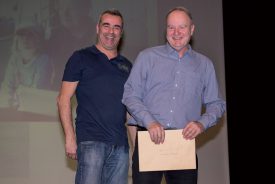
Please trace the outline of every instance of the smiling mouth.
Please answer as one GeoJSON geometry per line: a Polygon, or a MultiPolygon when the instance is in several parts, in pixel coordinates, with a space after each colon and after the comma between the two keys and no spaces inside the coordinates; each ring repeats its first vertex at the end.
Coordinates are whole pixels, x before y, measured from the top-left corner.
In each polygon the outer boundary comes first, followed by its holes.
{"type": "Polygon", "coordinates": [[[116,37],[110,36],[106,36],[107,39],[114,39],[116,37]]]}
{"type": "Polygon", "coordinates": [[[171,37],[175,40],[181,40],[183,38],[181,37],[171,37]]]}

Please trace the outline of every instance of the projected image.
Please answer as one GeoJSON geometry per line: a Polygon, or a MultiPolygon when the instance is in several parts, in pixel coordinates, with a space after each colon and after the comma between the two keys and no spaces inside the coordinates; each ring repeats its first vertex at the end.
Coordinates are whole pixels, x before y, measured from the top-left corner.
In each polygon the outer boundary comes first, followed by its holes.
{"type": "Polygon", "coordinates": [[[2,95],[7,98],[1,99],[1,102],[12,108],[18,109],[20,101],[19,90],[21,86],[26,87],[42,89],[50,89],[51,87],[53,71],[53,68],[48,55],[44,49],[46,41],[45,38],[43,26],[31,24],[33,25],[25,25],[18,27],[15,33],[14,43],[5,73],[4,80],[2,83],[1,90],[2,95]]]}
{"type": "Polygon", "coordinates": [[[79,1],[71,0],[60,0],[38,1],[30,0],[27,2],[13,1],[13,3],[9,3],[9,12],[0,16],[1,26],[8,30],[8,23],[14,26],[1,38],[1,49],[6,47],[4,41],[10,39],[9,56],[5,56],[4,60],[5,66],[1,67],[1,73],[4,73],[1,77],[0,98],[0,107],[15,111],[27,112],[50,116],[56,116],[55,98],[59,89],[63,73],[63,69],[68,58],[74,50],[88,46],[94,41],[95,33],[95,23],[90,16],[91,4],[90,0],[83,0],[79,1]],[[31,6],[26,6],[26,4],[31,4],[31,6]]]}
{"type": "Polygon", "coordinates": [[[115,8],[120,10],[124,16],[125,22],[123,41],[120,48],[123,55],[133,62],[138,52],[147,47],[155,44],[157,36],[156,31],[155,21],[150,21],[156,18],[154,9],[157,7],[153,1],[146,5],[136,1],[130,3],[126,0],[105,2],[89,0],[29,0],[24,1],[12,0],[4,0],[0,2],[1,6],[0,19],[0,51],[1,55],[0,78],[0,120],[30,120],[34,119],[57,120],[58,116],[56,104],[56,97],[61,84],[64,68],[67,61],[70,56],[76,50],[90,46],[96,42],[96,24],[100,12],[109,8],[115,8]],[[131,13],[127,10],[132,7],[131,13]]]}

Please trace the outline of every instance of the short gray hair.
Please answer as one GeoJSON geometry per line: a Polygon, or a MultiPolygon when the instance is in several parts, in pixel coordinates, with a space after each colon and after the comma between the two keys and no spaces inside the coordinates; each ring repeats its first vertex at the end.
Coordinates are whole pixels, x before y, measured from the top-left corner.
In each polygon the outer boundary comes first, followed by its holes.
{"type": "Polygon", "coordinates": [[[193,21],[192,16],[189,10],[186,8],[182,6],[179,6],[174,8],[170,10],[169,10],[166,16],[166,21],[168,17],[172,12],[177,11],[181,11],[186,13],[192,22],[192,19],[193,21]]]}
{"type": "Polygon", "coordinates": [[[122,27],[123,29],[124,22],[123,17],[119,10],[115,9],[108,9],[110,10],[106,10],[100,14],[98,22],[99,25],[102,21],[102,16],[106,14],[107,14],[120,17],[122,21],[122,27]]]}

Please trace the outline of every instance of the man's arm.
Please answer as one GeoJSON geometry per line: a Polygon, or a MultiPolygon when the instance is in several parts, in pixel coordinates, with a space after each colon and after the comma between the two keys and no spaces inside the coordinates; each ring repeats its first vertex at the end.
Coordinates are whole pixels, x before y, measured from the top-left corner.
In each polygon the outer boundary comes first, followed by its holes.
{"type": "Polygon", "coordinates": [[[145,105],[143,101],[145,88],[146,81],[148,77],[148,71],[150,71],[150,68],[146,62],[148,59],[147,55],[140,53],[135,61],[135,63],[132,68],[129,76],[124,86],[124,91],[122,101],[123,104],[126,105],[127,109],[132,116],[137,121],[138,125],[146,128],[150,122],[154,122],[155,120],[151,113],[145,105]]]}
{"type": "Polygon", "coordinates": [[[131,146],[134,150],[135,144],[136,135],[137,131],[137,127],[135,126],[127,125],[127,127],[129,135],[131,146]]]}
{"type": "MultiPolygon", "coordinates": [[[[130,142],[132,148],[134,148],[135,144],[135,140],[137,131],[137,127],[133,125],[127,125],[126,123],[127,131],[128,129],[128,134],[130,142]]],[[[126,119],[127,117],[127,124],[128,122],[131,117],[131,116],[127,111],[126,119]]]]}
{"type": "Polygon", "coordinates": [[[70,158],[75,159],[77,158],[76,153],[77,146],[76,141],[75,131],[73,125],[72,117],[71,104],[71,99],[75,92],[78,82],[62,82],[62,84],[60,92],[58,97],[57,98],[57,103],[60,117],[63,129],[65,136],[65,147],[66,155],[70,158]]]}
{"type": "Polygon", "coordinates": [[[148,66],[148,62],[143,62],[149,59],[147,54],[140,53],[137,58],[129,76],[124,86],[124,91],[122,101],[122,103],[126,105],[128,110],[137,122],[138,125],[146,128],[149,132],[151,140],[156,144],[163,143],[165,138],[165,133],[164,129],[160,123],[156,121],[154,117],[143,101],[146,81],[148,77],[148,73],[150,70],[150,66],[148,66]]]}
{"type": "Polygon", "coordinates": [[[222,94],[220,92],[218,82],[213,64],[212,65],[212,62],[207,65],[206,72],[206,74],[204,78],[205,82],[205,86],[202,98],[203,104],[205,108],[205,111],[197,121],[201,123],[203,126],[205,130],[215,125],[222,116],[226,110],[226,103],[224,99],[222,94]]]}

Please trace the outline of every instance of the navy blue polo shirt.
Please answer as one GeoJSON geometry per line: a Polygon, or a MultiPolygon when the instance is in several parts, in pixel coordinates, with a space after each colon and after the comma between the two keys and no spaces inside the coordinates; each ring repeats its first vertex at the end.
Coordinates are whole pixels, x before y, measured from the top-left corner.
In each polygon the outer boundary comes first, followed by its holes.
{"type": "Polygon", "coordinates": [[[128,145],[127,133],[125,124],[126,120],[126,107],[121,102],[125,83],[128,77],[132,66],[131,62],[124,57],[120,55],[109,60],[107,56],[100,51],[95,46],[91,46],[74,52],[67,62],[63,77],[63,81],[68,81],[70,82],[79,81],[76,91],[76,96],[78,104],[76,111],[77,115],[76,118],[76,130],[77,142],[88,141],[99,141],[114,145],[128,145]]]}

